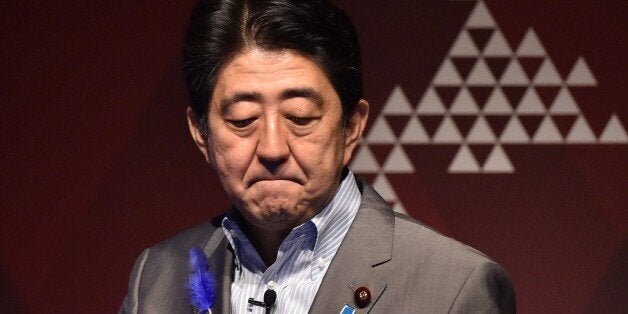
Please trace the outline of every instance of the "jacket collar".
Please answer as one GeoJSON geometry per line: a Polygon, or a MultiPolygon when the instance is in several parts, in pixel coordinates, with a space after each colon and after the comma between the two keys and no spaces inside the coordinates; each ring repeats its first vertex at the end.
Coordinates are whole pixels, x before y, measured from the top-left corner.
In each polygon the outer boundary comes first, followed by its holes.
{"type": "Polygon", "coordinates": [[[333,260],[323,280],[312,305],[309,313],[332,313],[339,312],[345,304],[357,309],[359,308],[355,301],[354,292],[357,287],[367,287],[371,294],[371,301],[363,310],[368,312],[384,291],[387,284],[378,273],[377,267],[390,260],[392,255],[392,246],[394,234],[394,214],[385,201],[370,187],[360,180],[358,184],[363,189],[361,204],[358,213],[333,260]]]}

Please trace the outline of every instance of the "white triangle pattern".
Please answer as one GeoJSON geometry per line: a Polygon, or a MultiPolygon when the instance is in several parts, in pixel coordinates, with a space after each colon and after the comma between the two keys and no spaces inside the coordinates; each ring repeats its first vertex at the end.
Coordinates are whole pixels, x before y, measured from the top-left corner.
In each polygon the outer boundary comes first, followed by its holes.
{"type": "Polygon", "coordinates": [[[555,114],[579,114],[580,110],[573,97],[567,88],[563,87],[559,92],[553,103],[549,110],[550,113],[555,114]]]}
{"type": "Polygon", "coordinates": [[[538,86],[560,86],[563,81],[555,66],[549,58],[545,58],[540,68],[534,78],[533,83],[538,86]]]}
{"type": "Polygon", "coordinates": [[[545,56],[546,54],[545,50],[534,30],[531,27],[526,33],[518,48],[516,52],[518,56],[525,57],[538,57],[545,56]]]}
{"type": "Polygon", "coordinates": [[[446,116],[441,123],[437,129],[432,140],[435,143],[447,143],[452,144],[461,143],[462,137],[460,133],[455,124],[450,116],[446,116]]]}
{"type": "Polygon", "coordinates": [[[558,144],[562,142],[562,137],[558,129],[550,116],[545,116],[539,127],[535,133],[533,137],[532,142],[536,144],[558,144]]]}
{"type": "Polygon", "coordinates": [[[383,199],[389,202],[393,202],[397,200],[397,196],[384,173],[380,173],[376,178],[373,183],[373,187],[380,195],[383,199]]]}
{"type": "Polygon", "coordinates": [[[512,173],[515,171],[514,167],[503,149],[500,145],[495,145],[493,149],[489,155],[483,167],[483,171],[486,173],[512,173]]]}
{"type": "Polygon", "coordinates": [[[403,144],[420,144],[429,142],[429,137],[425,129],[420,121],[417,117],[412,117],[408,123],[405,128],[400,137],[400,142],[403,144]]]}
{"type": "Polygon", "coordinates": [[[579,57],[571,71],[566,80],[567,84],[573,86],[597,86],[597,81],[593,75],[586,62],[583,57],[579,57]]]}
{"type": "Polygon", "coordinates": [[[448,173],[514,173],[514,168],[501,144],[592,144],[596,143],[613,144],[628,144],[628,133],[616,114],[612,115],[599,138],[595,135],[567,86],[597,86],[597,81],[583,57],[579,57],[564,81],[546,52],[534,29],[529,28],[514,52],[482,0],[476,4],[463,29],[459,34],[418,105],[413,109],[407,97],[400,86],[395,86],[367,137],[363,139],[356,155],[351,164],[351,168],[358,173],[377,173],[374,186],[386,200],[392,203],[395,211],[405,212],[405,208],[396,195],[385,174],[390,173],[414,173],[415,169],[401,145],[432,144],[461,144],[448,169],[448,173]],[[494,86],[496,80],[481,54],[488,57],[509,57],[510,61],[498,84],[505,86],[529,86],[515,112],[499,85],[495,87],[481,111],[466,86],[494,86]],[[494,28],[493,33],[483,52],[479,52],[466,28],[494,28]],[[563,86],[548,111],[536,93],[535,86],[563,86]],[[434,86],[457,86],[462,87],[448,111],[436,93],[434,86]],[[475,57],[477,61],[464,83],[450,57],[475,57]],[[450,115],[478,115],[463,144],[463,138],[450,115]],[[564,140],[550,115],[579,115],[564,140]],[[518,61],[519,57],[543,57],[543,63],[531,81],[518,61]],[[527,114],[545,116],[531,140],[518,116],[527,114]],[[383,115],[410,116],[410,119],[398,140],[383,115]],[[511,116],[503,132],[497,137],[482,114],[511,116]],[[495,144],[484,164],[480,166],[467,144],[495,144]],[[419,118],[420,115],[445,116],[431,140],[419,118]],[[368,144],[395,144],[393,149],[381,168],[368,144]]]}
{"type": "Polygon", "coordinates": [[[445,107],[433,88],[429,88],[424,95],[421,100],[416,110],[418,115],[419,114],[431,115],[438,114],[444,114],[446,110],[445,107]]]}
{"type": "Polygon", "coordinates": [[[450,56],[455,57],[476,57],[479,53],[469,34],[466,30],[461,31],[456,40],[449,53],[450,56]]]}
{"type": "Polygon", "coordinates": [[[386,103],[384,106],[383,112],[384,114],[399,115],[407,115],[411,114],[413,110],[408,99],[399,85],[396,85],[393,90],[386,103]]]}
{"type": "Polygon", "coordinates": [[[617,115],[613,114],[610,118],[599,139],[600,143],[611,144],[615,144],[628,143],[628,135],[625,130],[617,115]]]}
{"type": "Polygon", "coordinates": [[[465,145],[461,145],[453,160],[448,168],[448,172],[453,173],[476,173],[480,172],[480,166],[468,147],[465,145]]]}
{"type": "Polygon", "coordinates": [[[496,87],[493,91],[491,95],[488,99],[483,111],[488,114],[512,114],[513,110],[503,92],[500,87],[496,87]]]}
{"type": "Polygon", "coordinates": [[[402,147],[396,144],[389,156],[383,167],[384,172],[389,173],[414,173],[414,168],[411,163],[402,147]]]}
{"type": "Polygon", "coordinates": [[[357,172],[362,173],[377,173],[380,168],[375,158],[368,145],[361,145],[356,155],[351,164],[351,169],[357,172]]]}
{"type": "Polygon", "coordinates": [[[467,143],[478,144],[494,143],[497,140],[492,130],[484,117],[480,116],[475,122],[468,134],[467,139],[467,143]]]}
{"type": "Polygon", "coordinates": [[[483,59],[479,59],[475,64],[470,73],[466,81],[468,85],[478,85],[482,86],[489,85],[495,85],[495,79],[489,68],[486,63],[483,59]]]}
{"type": "Polygon", "coordinates": [[[541,114],[545,114],[546,110],[541,100],[536,91],[533,87],[529,87],[523,97],[517,109],[517,113],[522,115],[526,115],[530,114],[534,115],[541,114]]]}
{"type": "Polygon", "coordinates": [[[505,86],[517,86],[528,85],[529,81],[523,69],[520,64],[516,58],[512,58],[501,78],[500,83],[505,86]]]}
{"type": "Polygon", "coordinates": [[[396,142],[396,137],[385,118],[380,115],[373,126],[367,138],[368,143],[373,144],[392,144],[396,142]]]}
{"type": "Polygon", "coordinates": [[[489,28],[497,26],[492,16],[489,12],[486,6],[483,1],[478,1],[466,23],[467,28],[468,27],[489,28]]]}
{"type": "Polygon", "coordinates": [[[484,55],[490,57],[508,57],[512,55],[512,50],[503,35],[500,30],[495,30],[493,34],[489,40],[484,50],[484,55]]]}
{"type": "Polygon", "coordinates": [[[434,79],[433,83],[437,85],[460,85],[462,81],[460,76],[450,59],[445,59],[437,73],[434,79]]]}
{"type": "Polygon", "coordinates": [[[479,112],[479,109],[475,101],[467,88],[462,88],[454,100],[454,101],[449,111],[453,114],[475,114],[479,112]]]}
{"type": "Polygon", "coordinates": [[[571,129],[564,140],[568,143],[577,144],[590,144],[596,142],[596,137],[583,115],[579,115],[571,129]]]}

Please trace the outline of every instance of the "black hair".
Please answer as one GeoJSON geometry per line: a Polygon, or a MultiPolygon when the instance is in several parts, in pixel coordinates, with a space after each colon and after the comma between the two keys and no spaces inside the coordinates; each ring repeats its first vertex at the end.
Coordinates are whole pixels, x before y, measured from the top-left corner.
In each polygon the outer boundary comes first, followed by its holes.
{"type": "Polygon", "coordinates": [[[200,0],[195,6],[192,11],[186,34],[183,55],[183,69],[190,97],[190,106],[202,122],[202,128],[206,128],[207,108],[221,67],[237,53],[254,46],[270,51],[293,50],[309,57],[323,69],[332,84],[342,103],[342,121],[344,126],[349,116],[363,95],[361,56],[356,31],[347,15],[327,0],[200,0]]]}

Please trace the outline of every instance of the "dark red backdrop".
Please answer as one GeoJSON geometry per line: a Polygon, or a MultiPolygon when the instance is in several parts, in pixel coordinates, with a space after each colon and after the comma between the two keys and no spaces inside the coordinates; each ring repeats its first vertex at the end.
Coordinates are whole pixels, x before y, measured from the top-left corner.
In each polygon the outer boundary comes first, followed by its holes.
{"type": "MultiPolygon", "coordinates": [[[[2,42],[0,101],[2,105],[1,123],[0,313],[68,312],[110,313],[116,311],[126,291],[127,275],[140,250],[220,212],[228,206],[220,186],[188,137],[184,114],[187,102],[180,72],[180,49],[185,22],[192,2],[156,1],[109,2],[105,1],[6,1],[0,4],[0,31],[2,42]]],[[[398,192],[416,196],[404,202],[410,214],[491,255],[507,269],[515,284],[520,312],[620,312],[628,307],[628,211],[628,145],[577,145],[519,146],[508,149],[517,170],[514,174],[490,175],[456,175],[445,172],[455,150],[446,148],[415,152],[412,158],[417,174],[406,187],[391,181],[398,192]]],[[[519,41],[530,26],[534,28],[563,78],[579,56],[585,57],[599,84],[575,96],[598,136],[613,111],[625,125],[628,121],[625,79],[627,63],[626,34],[626,1],[533,1],[487,1],[487,5],[508,40],[519,41]]],[[[474,1],[419,1],[371,2],[346,0],[337,2],[351,14],[360,34],[364,52],[366,91],[375,118],[395,85],[400,84],[413,106],[419,101],[473,7],[474,1]]]]}

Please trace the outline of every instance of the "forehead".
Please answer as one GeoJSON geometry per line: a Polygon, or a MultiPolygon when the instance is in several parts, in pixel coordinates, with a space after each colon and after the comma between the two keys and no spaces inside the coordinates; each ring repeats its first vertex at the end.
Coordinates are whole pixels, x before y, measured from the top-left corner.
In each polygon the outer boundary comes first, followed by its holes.
{"type": "Polygon", "coordinates": [[[309,57],[291,50],[271,51],[254,48],[236,54],[222,67],[217,80],[213,95],[219,97],[235,92],[257,92],[271,95],[280,93],[287,88],[310,88],[325,94],[326,97],[338,98],[324,70],[309,57]]]}

